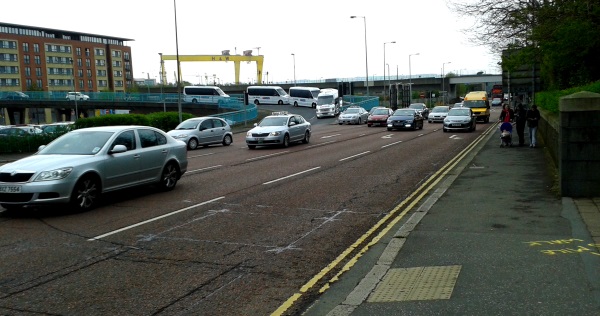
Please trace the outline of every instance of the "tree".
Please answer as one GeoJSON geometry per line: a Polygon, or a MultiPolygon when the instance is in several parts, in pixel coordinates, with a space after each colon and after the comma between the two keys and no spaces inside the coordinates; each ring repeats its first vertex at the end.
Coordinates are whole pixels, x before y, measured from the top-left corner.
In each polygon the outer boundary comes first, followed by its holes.
{"type": "Polygon", "coordinates": [[[600,3],[596,0],[509,0],[505,1],[489,0],[473,0],[467,3],[463,1],[450,3],[450,8],[460,15],[474,18],[475,23],[474,27],[464,31],[474,44],[488,46],[502,58],[502,65],[504,70],[512,71],[521,68],[525,65],[539,65],[541,76],[548,88],[559,89],[580,85],[600,80],[600,44],[600,3]]]}

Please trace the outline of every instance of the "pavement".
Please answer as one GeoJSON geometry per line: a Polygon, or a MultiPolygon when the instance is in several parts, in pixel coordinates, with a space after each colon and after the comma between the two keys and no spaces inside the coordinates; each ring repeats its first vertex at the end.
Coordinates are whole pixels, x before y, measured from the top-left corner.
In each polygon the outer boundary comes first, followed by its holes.
{"type": "Polygon", "coordinates": [[[536,148],[524,147],[500,147],[500,135],[496,123],[479,125],[478,128],[487,128],[480,141],[427,195],[408,219],[400,222],[358,259],[350,269],[330,285],[309,308],[302,315],[600,315],[600,198],[579,198],[559,197],[557,187],[556,168],[542,144],[536,148]]]}
{"type": "MultiPolygon", "coordinates": [[[[429,192],[407,217],[395,225],[357,260],[351,268],[330,285],[302,315],[574,315],[600,315],[600,198],[573,198],[557,196],[556,169],[542,144],[536,148],[524,147],[501,147],[496,123],[477,126],[487,129],[473,146],[429,192]]],[[[20,158],[27,154],[0,154],[0,164],[20,158]]]]}

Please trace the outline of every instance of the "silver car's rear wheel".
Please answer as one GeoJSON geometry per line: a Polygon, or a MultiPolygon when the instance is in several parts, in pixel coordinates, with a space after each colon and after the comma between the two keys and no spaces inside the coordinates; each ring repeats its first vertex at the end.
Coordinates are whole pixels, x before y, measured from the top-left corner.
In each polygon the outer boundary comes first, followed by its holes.
{"type": "Polygon", "coordinates": [[[222,145],[227,146],[229,146],[232,142],[232,137],[229,135],[225,135],[224,139],[223,137],[222,145]]]}
{"type": "Polygon", "coordinates": [[[310,139],[310,133],[311,132],[307,131],[305,133],[304,139],[301,141],[306,144],[309,143],[310,139]]]}
{"type": "Polygon", "coordinates": [[[170,161],[164,168],[162,172],[159,184],[160,189],[164,191],[170,191],[175,187],[180,175],[178,166],[174,163],[170,161]]]}

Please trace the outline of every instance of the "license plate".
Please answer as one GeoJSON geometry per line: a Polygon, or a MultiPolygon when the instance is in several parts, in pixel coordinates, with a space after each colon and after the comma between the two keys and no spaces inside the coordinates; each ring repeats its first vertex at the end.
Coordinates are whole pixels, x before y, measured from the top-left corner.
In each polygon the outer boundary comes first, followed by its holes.
{"type": "Polygon", "coordinates": [[[263,143],[263,139],[258,139],[258,141],[257,139],[258,143],[263,143]]]}
{"type": "Polygon", "coordinates": [[[21,191],[21,186],[0,186],[0,193],[20,193],[21,191]]]}
{"type": "Polygon", "coordinates": [[[462,125],[460,124],[455,124],[457,123],[453,124],[452,125],[452,126],[459,127],[462,125]]]}

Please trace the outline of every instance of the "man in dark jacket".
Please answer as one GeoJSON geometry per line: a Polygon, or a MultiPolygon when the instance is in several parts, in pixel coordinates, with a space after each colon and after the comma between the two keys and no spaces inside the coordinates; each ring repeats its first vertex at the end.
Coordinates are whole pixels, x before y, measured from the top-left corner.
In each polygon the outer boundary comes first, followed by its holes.
{"type": "Polygon", "coordinates": [[[526,122],[526,118],[527,112],[524,107],[520,102],[517,106],[517,109],[515,113],[516,128],[518,136],[519,142],[518,146],[524,146],[524,133],[526,122]]]}

